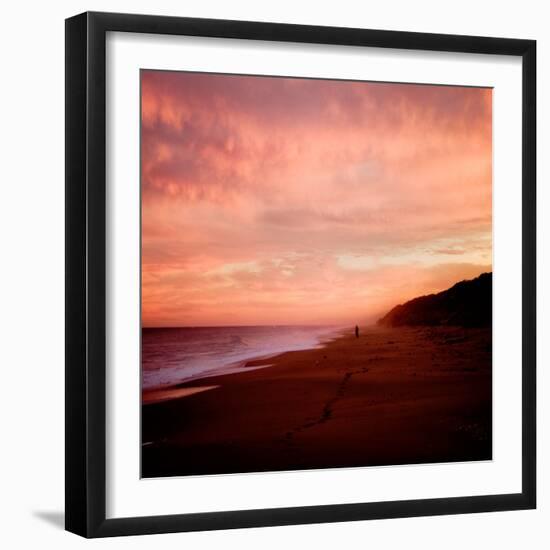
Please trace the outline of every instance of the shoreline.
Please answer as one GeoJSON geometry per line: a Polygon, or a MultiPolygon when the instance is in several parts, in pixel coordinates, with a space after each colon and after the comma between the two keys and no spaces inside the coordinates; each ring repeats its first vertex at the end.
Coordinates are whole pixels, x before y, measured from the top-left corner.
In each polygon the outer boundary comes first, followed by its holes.
{"type": "Polygon", "coordinates": [[[409,327],[405,328],[361,327],[360,338],[348,333],[327,342],[320,348],[284,352],[268,359],[259,358],[247,360],[250,369],[179,383],[179,390],[216,386],[215,391],[202,391],[169,400],[142,406],[142,455],[143,477],[158,477],[303,469],[485,460],[492,458],[491,417],[491,366],[490,329],[463,329],[456,327],[409,327]],[[270,368],[261,368],[267,360],[270,368]]]}
{"type": "MultiPolygon", "coordinates": [[[[244,359],[232,362],[210,372],[207,371],[198,375],[187,378],[175,383],[161,386],[146,388],[141,390],[142,404],[150,404],[175,398],[179,398],[174,394],[174,390],[185,388],[192,382],[205,381],[212,378],[216,378],[239,374],[245,372],[272,367],[276,364],[272,362],[265,364],[267,360],[276,359],[282,355],[295,352],[322,349],[331,342],[345,336],[344,331],[353,330],[348,327],[341,327],[322,336],[314,347],[295,349],[283,350],[271,353],[257,355],[244,359]],[[167,397],[172,393],[174,397],[167,397]]],[[[186,395],[180,395],[179,397],[183,397],[186,395]]]]}

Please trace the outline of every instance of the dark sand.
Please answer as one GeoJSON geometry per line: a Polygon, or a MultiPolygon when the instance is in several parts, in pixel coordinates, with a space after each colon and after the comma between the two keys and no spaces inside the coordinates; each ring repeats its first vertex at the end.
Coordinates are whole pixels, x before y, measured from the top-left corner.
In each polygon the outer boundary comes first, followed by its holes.
{"type": "MultiPolygon", "coordinates": [[[[183,392],[180,397],[142,406],[142,475],[146,477],[247,472],[484,460],[492,459],[491,329],[423,328],[363,328],[358,339],[350,334],[329,343],[323,349],[289,352],[262,362],[273,366],[248,372],[208,378],[179,385],[176,389],[220,386],[197,393],[183,392]]],[[[252,362],[248,364],[255,367],[263,361],[252,362]]]]}

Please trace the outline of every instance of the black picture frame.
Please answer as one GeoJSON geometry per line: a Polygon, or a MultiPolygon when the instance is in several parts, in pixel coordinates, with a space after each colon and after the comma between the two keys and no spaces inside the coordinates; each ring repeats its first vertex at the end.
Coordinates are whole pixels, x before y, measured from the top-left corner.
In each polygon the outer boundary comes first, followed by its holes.
{"type": "Polygon", "coordinates": [[[536,41],[527,40],[250,22],[106,13],[84,13],[66,20],[66,425],[66,530],[87,537],[96,537],[377,519],[512,510],[533,509],[536,505],[536,61],[536,41]],[[106,35],[107,31],[178,35],[323,44],[506,55],[520,57],[522,61],[522,230],[522,489],[519,493],[494,495],[265,509],[106,519],[106,410],[106,151],[106,118],[105,101],[106,79],[106,35]]]}

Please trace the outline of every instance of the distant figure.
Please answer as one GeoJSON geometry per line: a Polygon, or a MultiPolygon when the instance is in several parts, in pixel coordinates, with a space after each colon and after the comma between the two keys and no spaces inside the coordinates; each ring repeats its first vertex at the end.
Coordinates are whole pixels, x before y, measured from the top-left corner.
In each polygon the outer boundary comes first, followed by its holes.
{"type": "Polygon", "coordinates": [[[357,339],[359,336],[359,328],[356,324],[355,329],[355,335],[357,339]]]}

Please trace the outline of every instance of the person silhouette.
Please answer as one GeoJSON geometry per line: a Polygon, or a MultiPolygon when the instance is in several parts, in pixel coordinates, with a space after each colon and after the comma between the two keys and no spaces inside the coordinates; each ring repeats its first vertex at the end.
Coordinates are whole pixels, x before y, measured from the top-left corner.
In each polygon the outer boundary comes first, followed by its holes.
{"type": "Polygon", "coordinates": [[[359,336],[359,328],[356,324],[355,329],[355,335],[357,339],[359,336]]]}

